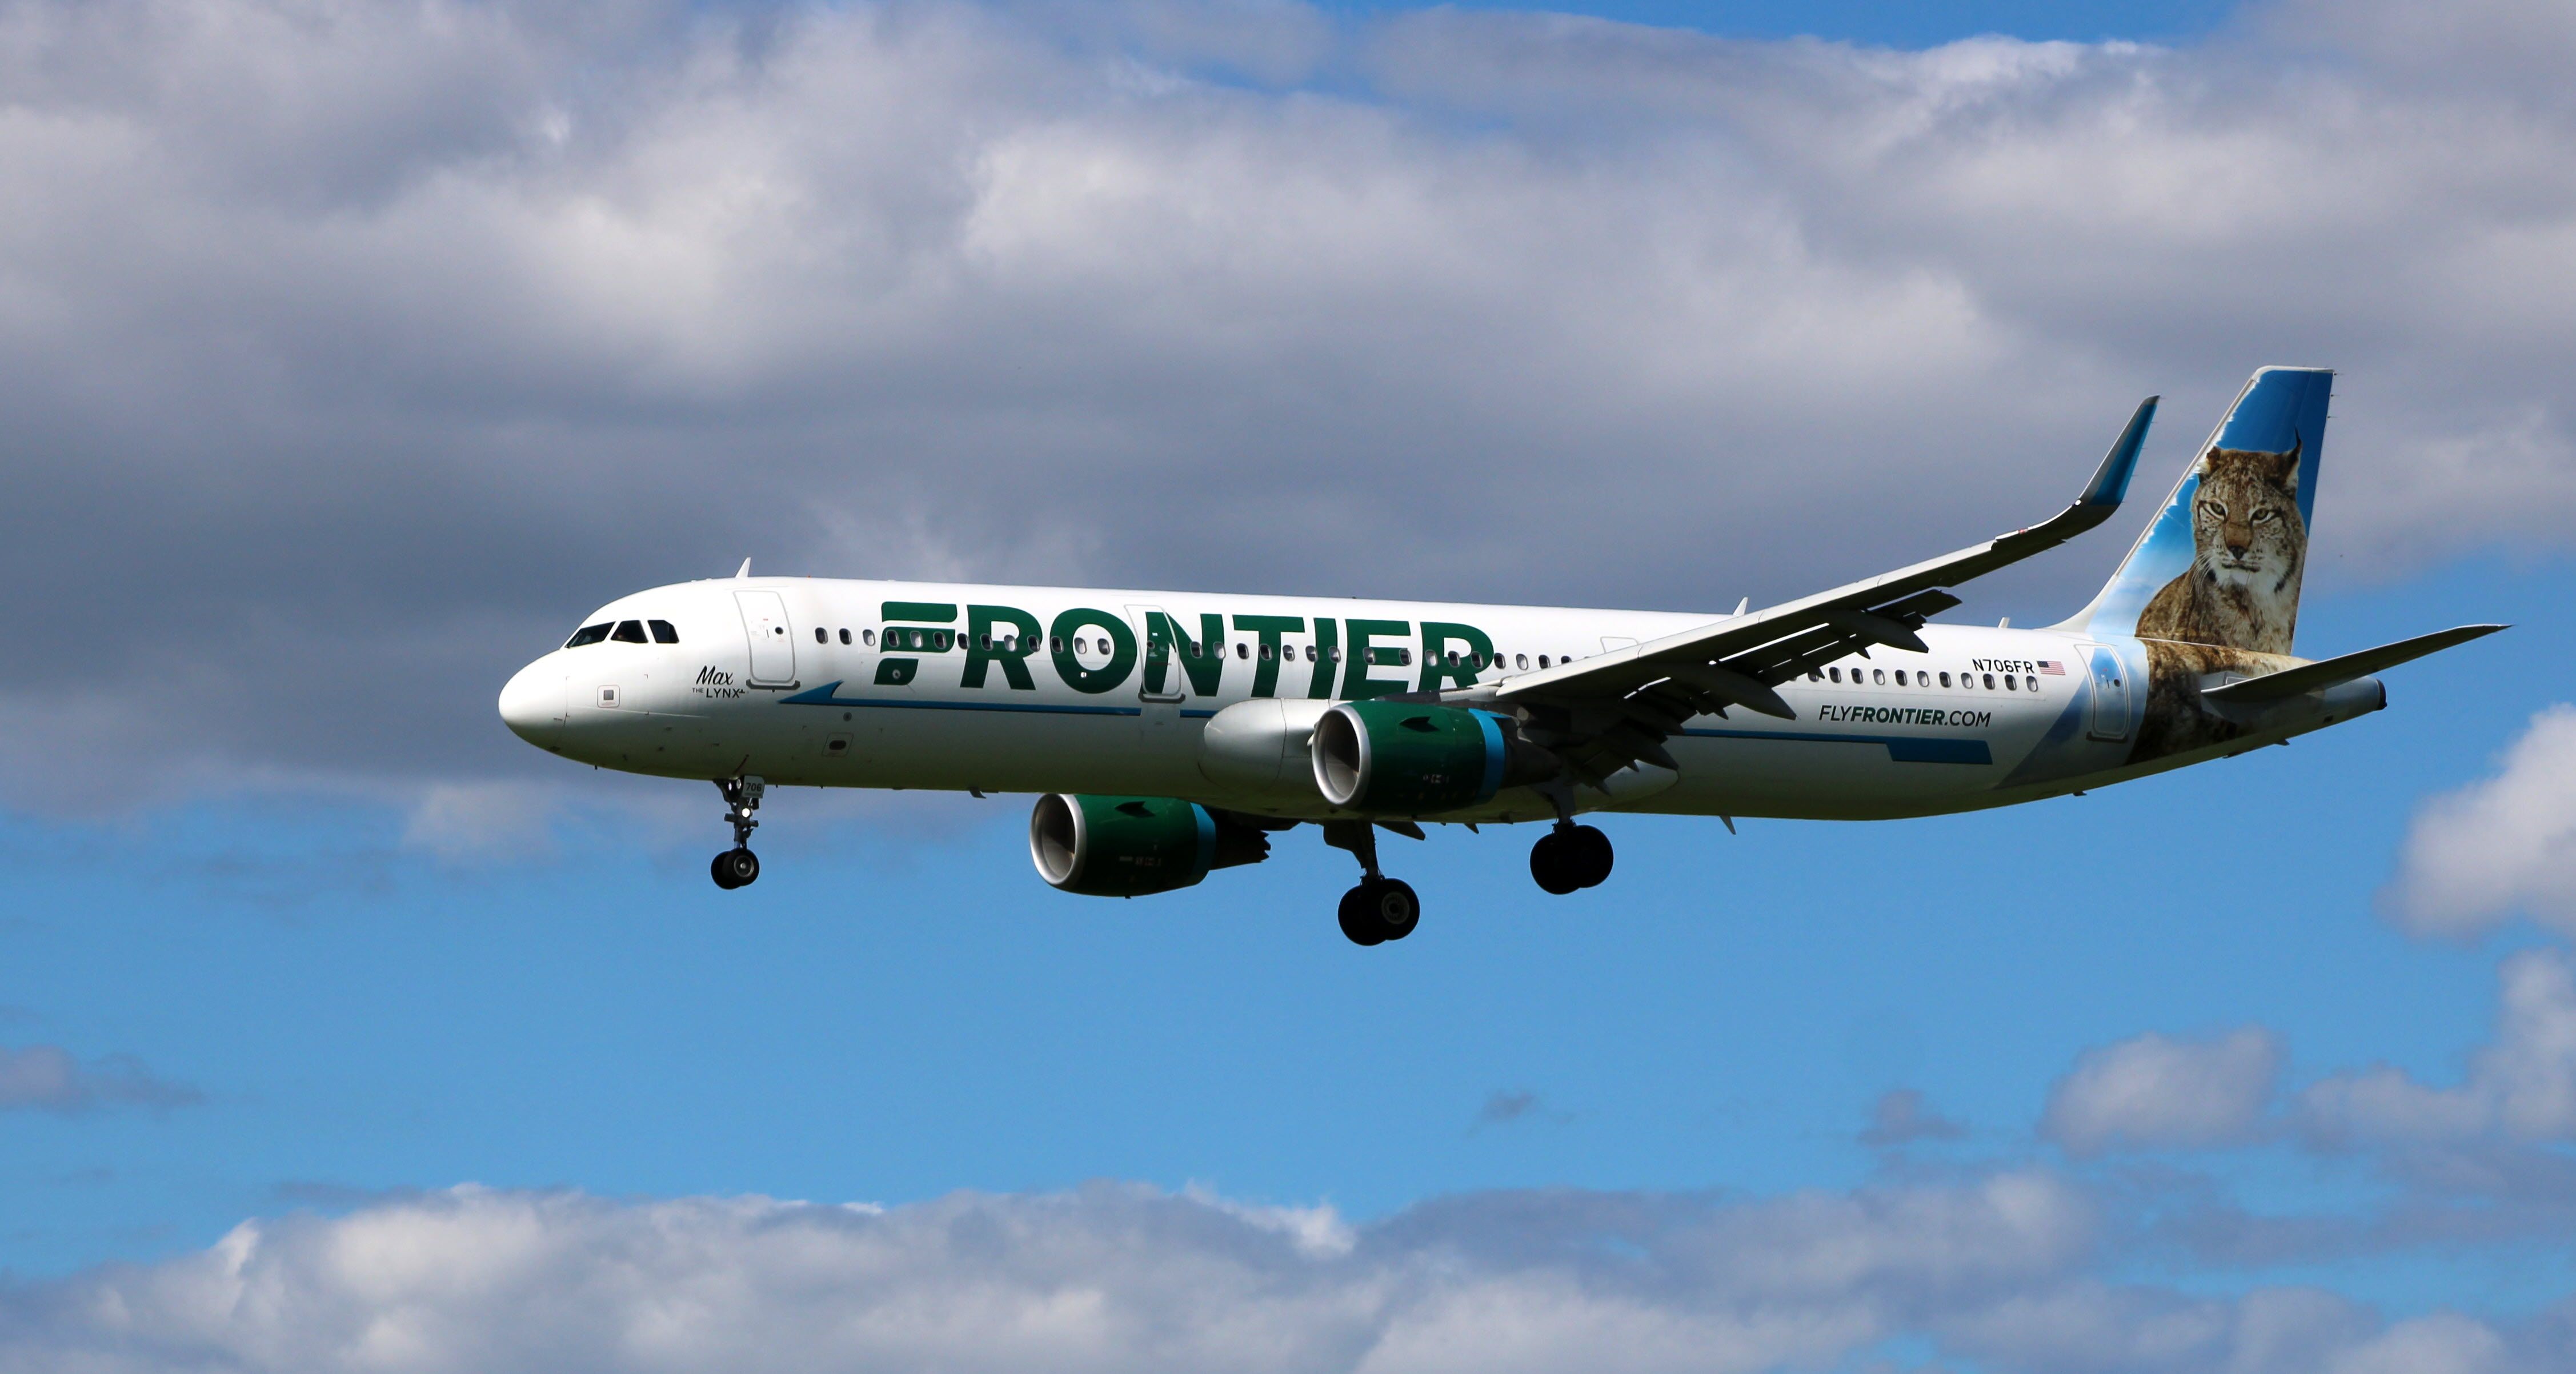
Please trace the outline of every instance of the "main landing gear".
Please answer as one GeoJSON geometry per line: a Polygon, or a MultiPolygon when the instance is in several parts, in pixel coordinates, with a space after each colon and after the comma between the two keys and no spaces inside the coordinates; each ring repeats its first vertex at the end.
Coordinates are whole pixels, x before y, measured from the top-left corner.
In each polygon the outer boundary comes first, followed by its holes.
{"type": "Polygon", "coordinates": [[[755,777],[734,778],[716,781],[727,803],[725,818],[733,829],[734,843],[732,848],[716,855],[711,864],[711,878],[720,889],[733,890],[749,885],[760,875],[759,859],[748,847],[749,836],[759,823],[755,817],[765,788],[762,779],[755,777]]]}
{"type": "Polygon", "coordinates": [[[1561,819],[1555,828],[1536,842],[1530,856],[1530,870],[1538,886],[1552,895],[1563,895],[1602,883],[1610,875],[1615,857],[1609,838],[1596,828],[1561,819]]]}
{"type": "Polygon", "coordinates": [[[1408,883],[1384,877],[1378,870],[1375,827],[1367,821],[1325,823],[1325,842],[1353,853],[1363,867],[1364,879],[1341,898],[1338,921],[1345,936],[1357,945],[1370,946],[1404,938],[1412,933],[1420,920],[1420,901],[1408,883]]]}

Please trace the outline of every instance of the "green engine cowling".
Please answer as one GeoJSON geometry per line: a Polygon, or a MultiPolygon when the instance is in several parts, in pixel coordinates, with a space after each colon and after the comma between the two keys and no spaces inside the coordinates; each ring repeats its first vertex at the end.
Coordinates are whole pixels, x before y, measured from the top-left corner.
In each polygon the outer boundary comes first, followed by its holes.
{"type": "Polygon", "coordinates": [[[1374,815],[1404,817],[1433,815],[1465,809],[1492,799],[1501,788],[1541,781],[1557,772],[1553,759],[1518,738],[1505,719],[1492,713],[1439,705],[1366,700],[1339,703],[1318,720],[1311,747],[1315,780],[1323,798],[1335,807],[1374,815]]]}
{"type": "Polygon", "coordinates": [[[1268,857],[1268,839],[1263,832],[1186,801],[1167,798],[1047,794],[1033,808],[1030,830],[1031,857],[1042,878],[1056,889],[1084,895],[1131,897],[1175,890],[1198,883],[1213,869],[1257,862],[1268,857]]]}

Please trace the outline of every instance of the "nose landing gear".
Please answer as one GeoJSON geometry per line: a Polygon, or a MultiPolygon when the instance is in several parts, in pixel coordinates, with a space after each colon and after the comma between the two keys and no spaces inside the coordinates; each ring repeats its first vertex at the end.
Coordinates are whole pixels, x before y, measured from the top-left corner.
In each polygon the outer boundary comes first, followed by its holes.
{"type": "Polygon", "coordinates": [[[1540,888],[1553,895],[1563,895],[1604,882],[1613,868],[1614,852],[1608,837],[1595,827],[1563,821],[1535,843],[1530,856],[1531,873],[1540,888]]]}
{"type": "Polygon", "coordinates": [[[755,815],[765,789],[764,781],[757,777],[718,779],[716,783],[727,802],[726,821],[733,827],[734,847],[718,854],[711,863],[711,878],[720,889],[734,890],[756,881],[760,871],[759,859],[748,847],[749,836],[759,823],[755,815]]]}

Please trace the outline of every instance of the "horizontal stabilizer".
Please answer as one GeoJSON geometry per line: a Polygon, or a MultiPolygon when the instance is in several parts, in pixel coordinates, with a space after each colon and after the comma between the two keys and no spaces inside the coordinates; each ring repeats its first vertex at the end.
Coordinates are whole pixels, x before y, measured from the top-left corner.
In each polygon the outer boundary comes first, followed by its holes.
{"type": "Polygon", "coordinates": [[[2508,628],[2495,623],[2457,627],[2204,690],[2201,697],[2212,702],[2254,705],[2323,690],[2508,628]]]}

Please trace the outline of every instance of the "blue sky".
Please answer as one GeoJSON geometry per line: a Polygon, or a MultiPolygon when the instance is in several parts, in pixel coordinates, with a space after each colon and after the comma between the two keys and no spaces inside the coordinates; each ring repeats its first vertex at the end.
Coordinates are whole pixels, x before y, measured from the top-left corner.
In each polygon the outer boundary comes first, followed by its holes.
{"type": "MultiPolygon", "coordinates": [[[[1,235],[0,388],[12,605],[0,798],[0,1365],[162,1368],[209,1351],[255,1368],[611,1366],[1019,1365],[1142,1368],[1274,1348],[1279,1367],[1550,1367],[1607,1348],[1638,1368],[2562,1368],[2576,1287],[2576,997],[2553,992],[2576,921],[2568,677],[2576,462],[2563,401],[2576,179],[2546,7],[2480,4],[2433,28],[2403,5],[1602,5],[1576,30],[1502,6],[853,7],[740,16],[690,7],[338,9],[311,23],[226,0],[220,25],[147,4],[124,26],[41,4],[5,20],[0,101],[23,113],[0,201],[39,208],[1,235]],[[2299,649],[2318,657],[2473,620],[2515,630],[2389,674],[2390,711],[2243,759],[2003,813],[1869,825],[1613,818],[1617,875],[1573,899],[1538,893],[1510,832],[1385,842],[1427,915],[1403,947],[1355,951],[1327,917],[1350,861],[1295,833],[1266,865],[1134,903],[1059,896],[1027,869],[1026,798],[773,796],[755,889],[712,890],[713,789],[579,772],[518,745],[491,713],[502,678],[607,597],[756,560],[771,571],[1718,608],[1831,586],[2037,519],[2073,489],[2141,394],[2167,396],[2137,487],[2160,495],[2248,370],[2271,361],[2338,366],[2299,649]],[[926,1332],[851,1334],[834,1312],[963,1314],[926,1332]],[[200,1303],[251,1273],[262,1304],[200,1303]]],[[[2043,623],[2084,603],[2145,518],[2142,511],[1972,591],[1956,619],[2043,623]]]]}

